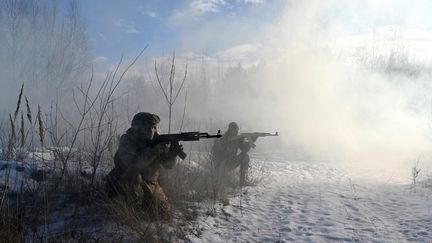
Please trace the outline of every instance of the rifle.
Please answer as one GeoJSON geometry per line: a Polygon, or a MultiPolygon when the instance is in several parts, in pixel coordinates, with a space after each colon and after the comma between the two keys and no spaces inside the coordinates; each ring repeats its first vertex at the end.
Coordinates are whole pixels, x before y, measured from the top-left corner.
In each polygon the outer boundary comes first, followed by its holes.
{"type": "MultiPolygon", "coordinates": [[[[155,135],[155,136],[149,143],[150,146],[155,146],[158,144],[170,144],[175,147],[180,147],[179,142],[180,141],[199,141],[200,139],[207,138],[218,138],[222,137],[222,136],[219,129],[217,135],[211,135],[208,133],[202,133],[197,131],[195,132],[186,132],[174,134],[165,134],[155,135]]],[[[187,155],[182,149],[178,149],[178,156],[183,160],[185,159],[187,155]]]]}
{"type": "Polygon", "coordinates": [[[258,137],[277,136],[278,136],[278,132],[273,133],[275,134],[270,133],[260,132],[254,132],[250,133],[242,133],[232,138],[231,141],[237,140],[240,139],[247,139],[247,142],[252,146],[250,147],[254,148],[256,147],[255,142],[256,141],[258,137]]]}

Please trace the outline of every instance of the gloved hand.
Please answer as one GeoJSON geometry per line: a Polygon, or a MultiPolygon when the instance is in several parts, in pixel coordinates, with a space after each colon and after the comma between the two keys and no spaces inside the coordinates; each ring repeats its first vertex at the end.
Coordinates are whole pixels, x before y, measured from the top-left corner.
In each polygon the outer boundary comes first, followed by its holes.
{"type": "Polygon", "coordinates": [[[171,143],[170,148],[169,146],[169,151],[168,153],[170,157],[174,157],[184,153],[183,150],[183,145],[181,145],[177,143],[171,143]]]}
{"type": "Polygon", "coordinates": [[[241,151],[242,152],[249,152],[252,146],[250,143],[246,142],[244,143],[242,143],[239,147],[239,148],[241,151]]]}
{"type": "Polygon", "coordinates": [[[153,154],[159,155],[167,153],[171,150],[170,149],[166,144],[158,144],[151,149],[153,154]]]}

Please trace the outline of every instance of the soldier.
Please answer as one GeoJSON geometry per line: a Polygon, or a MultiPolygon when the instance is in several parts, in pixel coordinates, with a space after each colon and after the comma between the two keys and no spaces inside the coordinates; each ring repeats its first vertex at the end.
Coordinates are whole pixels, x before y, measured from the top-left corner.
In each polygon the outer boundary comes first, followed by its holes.
{"type": "Polygon", "coordinates": [[[170,220],[170,205],[166,196],[163,190],[159,184],[159,171],[162,166],[168,169],[172,169],[175,165],[177,156],[182,147],[178,146],[159,144],[153,147],[149,146],[149,142],[157,135],[157,126],[161,119],[157,115],[145,112],[139,112],[133,118],[131,128],[127,130],[125,134],[121,136],[119,146],[114,158],[115,168],[106,176],[107,186],[107,192],[110,197],[122,196],[128,202],[134,202],[135,206],[140,207],[147,211],[148,215],[151,220],[163,219],[170,220]]]}
{"type": "Polygon", "coordinates": [[[212,159],[214,166],[218,172],[220,176],[224,176],[227,172],[232,171],[239,167],[240,167],[240,185],[245,185],[250,161],[249,156],[247,153],[251,148],[250,142],[247,141],[243,138],[237,138],[239,130],[239,126],[234,122],[230,122],[228,128],[228,129],[222,137],[221,139],[216,140],[212,149],[212,159]],[[238,150],[241,152],[238,155],[238,150]]]}

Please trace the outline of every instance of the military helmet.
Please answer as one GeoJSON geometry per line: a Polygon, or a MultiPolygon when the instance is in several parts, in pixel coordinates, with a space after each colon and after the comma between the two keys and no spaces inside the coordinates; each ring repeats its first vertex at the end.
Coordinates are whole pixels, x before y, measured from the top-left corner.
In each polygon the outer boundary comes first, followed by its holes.
{"type": "Polygon", "coordinates": [[[135,114],[132,120],[132,125],[155,125],[159,123],[160,121],[160,120],[159,116],[151,113],[145,112],[140,112],[136,114],[135,114]]]}
{"type": "Polygon", "coordinates": [[[235,122],[230,122],[228,126],[229,131],[230,130],[234,129],[239,130],[239,127],[237,123],[235,122]]]}

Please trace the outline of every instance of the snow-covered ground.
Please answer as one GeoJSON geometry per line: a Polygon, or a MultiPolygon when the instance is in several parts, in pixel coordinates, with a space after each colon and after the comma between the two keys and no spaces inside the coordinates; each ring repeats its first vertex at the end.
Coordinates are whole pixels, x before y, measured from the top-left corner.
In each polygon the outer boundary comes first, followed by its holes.
{"type": "MultiPolygon", "coordinates": [[[[21,190],[34,189],[38,186],[38,182],[44,180],[44,177],[54,179],[56,172],[58,176],[63,166],[59,160],[55,160],[54,150],[66,153],[68,148],[40,148],[34,151],[23,153],[24,158],[19,161],[4,161],[0,160],[0,189],[8,188],[8,192],[17,192],[21,190]]],[[[68,163],[67,166],[68,171],[77,172],[85,178],[90,176],[92,172],[91,166],[83,161],[75,161],[71,159],[68,163]]],[[[98,175],[102,174],[102,176],[107,174],[107,168],[100,165],[98,169],[98,175]]]]}
{"type": "MultiPolygon", "coordinates": [[[[230,204],[226,206],[219,205],[215,216],[203,216],[198,219],[203,226],[203,233],[200,237],[193,236],[189,238],[194,242],[353,242],[432,242],[432,189],[420,185],[413,187],[408,181],[404,184],[390,176],[381,180],[366,180],[341,165],[322,162],[291,162],[287,161],[267,162],[254,160],[254,163],[264,163],[269,173],[266,180],[255,187],[245,187],[230,199],[230,204]]],[[[409,178],[410,171],[405,171],[409,178]]]]}
{"type": "MultiPolygon", "coordinates": [[[[362,242],[432,242],[432,181],[426,181],[430,184],[425,186],[421,182],[414,187],[411,183],[410,166],[405,169],[369,170],[329,162],[289,161],[282,158],[265,159],[257,157],[252,162],[254,168],[253,172],[264,178],[255,186],[238,189],[230,196],[230,205],[217,204],[215,213],[206,214],[206,205],[196,205],[202,209],[194,225],[200,229],[198,234],[187,236],[191,242],[362,242]]],[[[52,158],[41,152],[44,161],[36,161],[36,153],[26,162],[12,162],[0,161],[0,186],[4,186],[6,181],[10,191],[17,191],[23,186],[28,188],[37,187],[37,183],[34,175],[41,171],[48,172],[52,171],[52,158]]],[[[421,172],[427,178],[431,178],[426,169],[421,172]]],[[[101,228],[99,234],[103,235],[108,232],[101,228]]],[[[79,171],[86,171],[84,167],[79,171]]]]}

